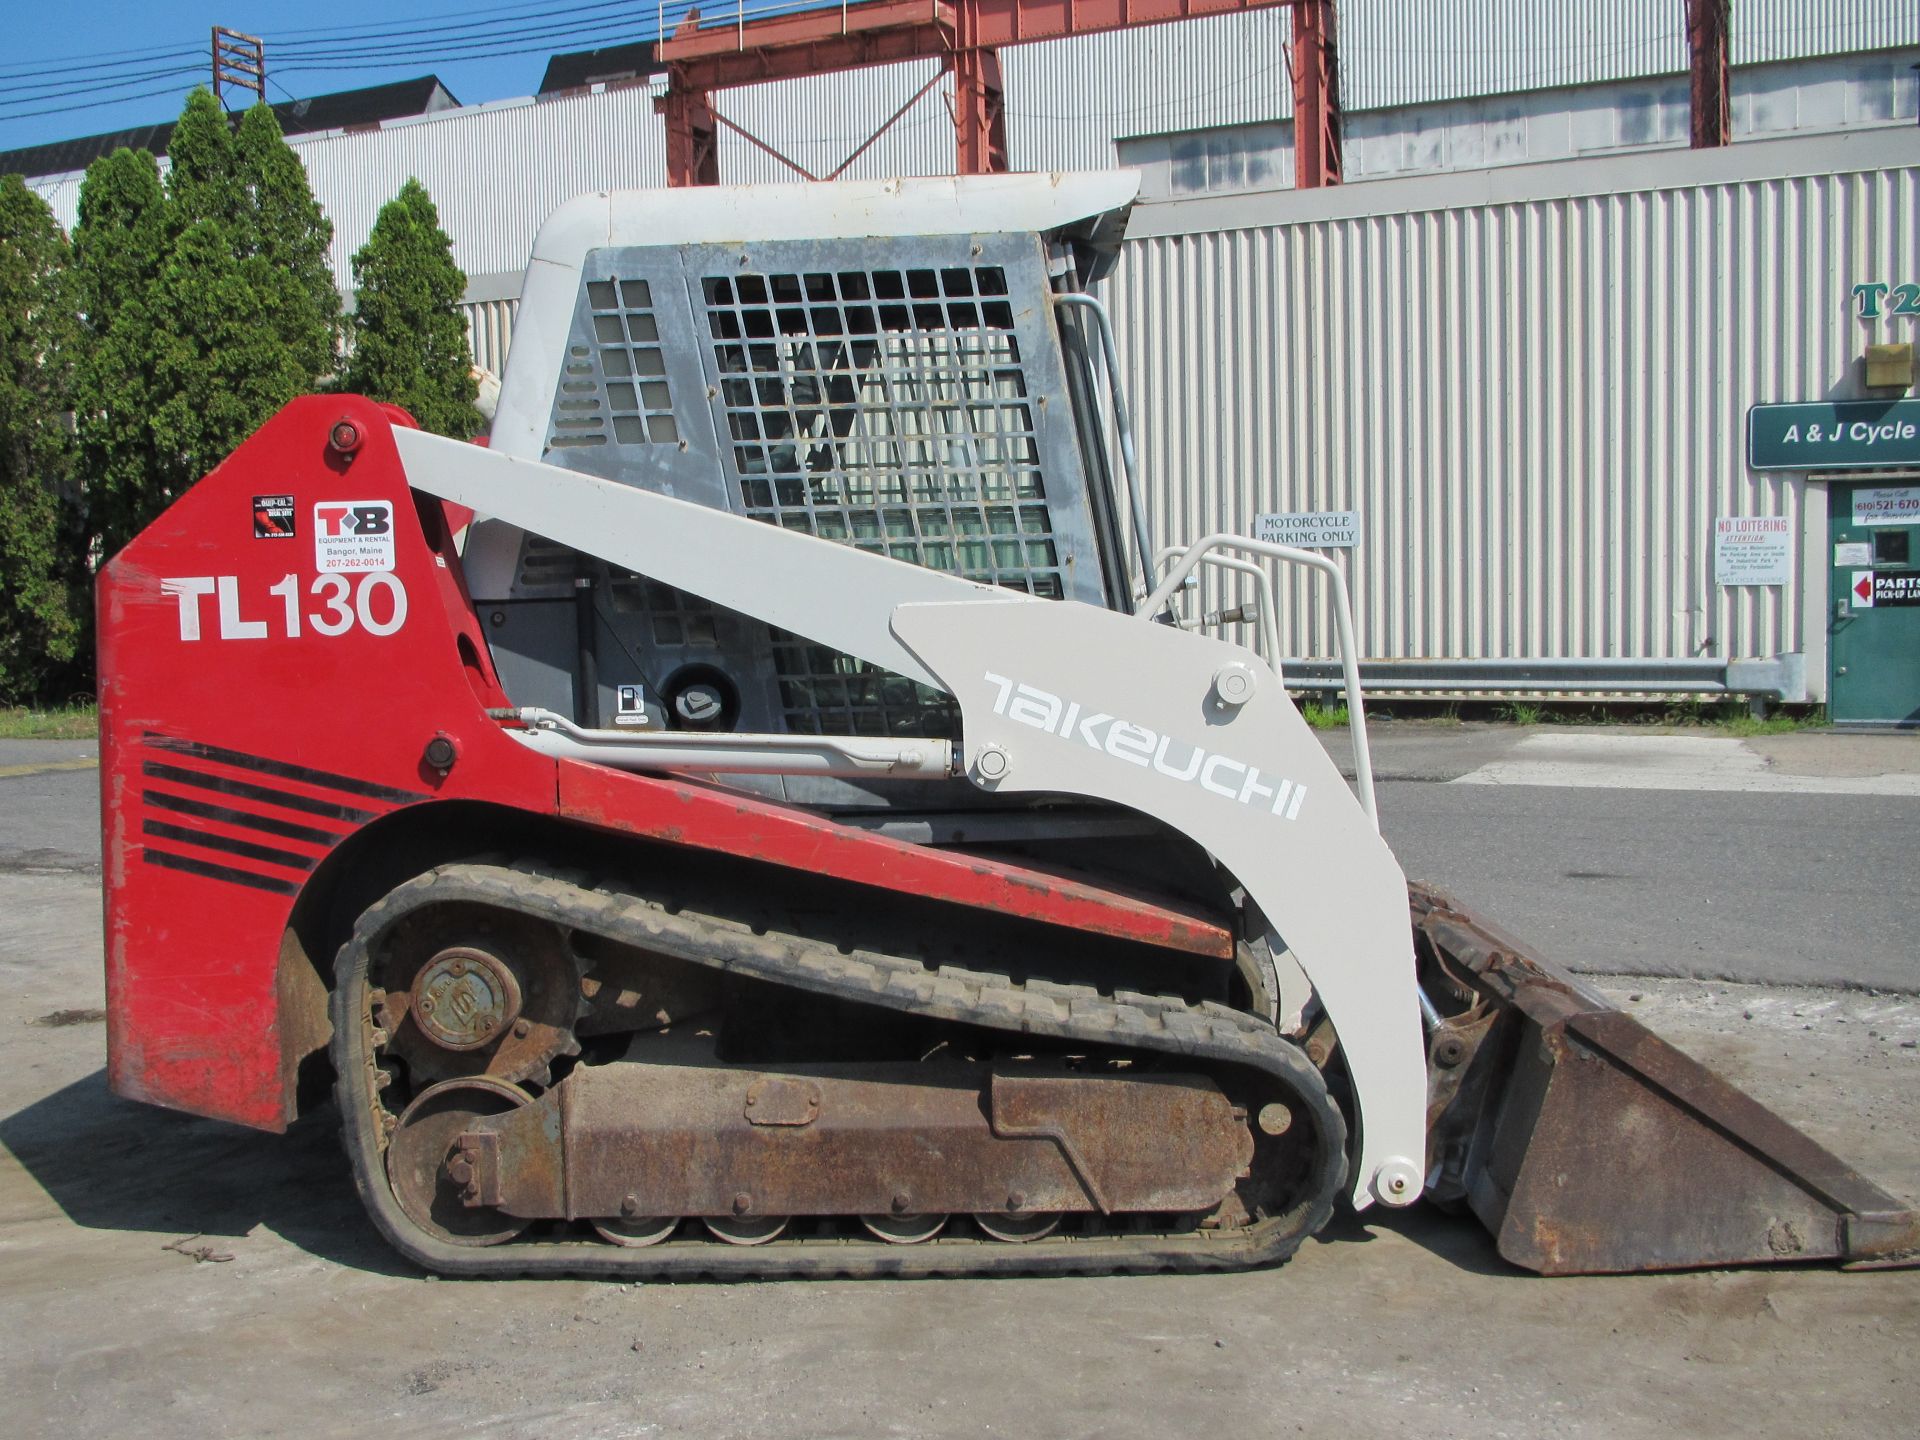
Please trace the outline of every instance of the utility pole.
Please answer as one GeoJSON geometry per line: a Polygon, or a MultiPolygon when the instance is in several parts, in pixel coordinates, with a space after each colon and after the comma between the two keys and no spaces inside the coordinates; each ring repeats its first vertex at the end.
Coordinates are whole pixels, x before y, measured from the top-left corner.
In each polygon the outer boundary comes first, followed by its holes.
{"type": "Polygon", "coordinates": [[[216,26],[211,31],[213,95],[224,105],[224,88],[249,91],[265,104],[266,76],[263,41],[257,37],[216,26]]]}

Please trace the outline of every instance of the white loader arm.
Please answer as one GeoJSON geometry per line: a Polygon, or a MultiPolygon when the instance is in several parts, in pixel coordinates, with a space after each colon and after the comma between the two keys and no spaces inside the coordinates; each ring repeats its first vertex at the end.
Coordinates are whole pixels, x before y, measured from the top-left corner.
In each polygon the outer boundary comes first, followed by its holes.
{"type": "Polygon", "coordinates": [[[950,692],[961,706],[967,772],[986,789],[1081,794],[1159,818],[1200,844],[1238,879],[1293,953],[1337,1031],[1358,1110],[1353,1203],[1411,1204],[1423,1190],[1426,1076],[1404,874],[1268,666],[1241,646],[1070,601],[1043,602],[635,488],[409,430],[393,432],[411,486],[950,692]]]}

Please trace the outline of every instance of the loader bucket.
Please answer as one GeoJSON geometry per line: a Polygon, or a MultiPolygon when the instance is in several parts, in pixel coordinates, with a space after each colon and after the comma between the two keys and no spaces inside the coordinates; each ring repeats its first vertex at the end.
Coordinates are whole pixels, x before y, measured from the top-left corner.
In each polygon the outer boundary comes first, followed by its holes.
{"type": "Polygon", "coordinates": [[[1543,1274],[1598,1274],[1809,1261],[1839,1261],[1851,1267],[1920,1264],[1920,1217],[1787,1122],[1510,937],[1461,911],[1439,892],[1415,884],[1410,899],[1422,985],[1442,1016],[1429,1035],[1430,1198],[1466,1203],[1495,1236],[1499,1253],[1510,1262],[1543,1274]]]}

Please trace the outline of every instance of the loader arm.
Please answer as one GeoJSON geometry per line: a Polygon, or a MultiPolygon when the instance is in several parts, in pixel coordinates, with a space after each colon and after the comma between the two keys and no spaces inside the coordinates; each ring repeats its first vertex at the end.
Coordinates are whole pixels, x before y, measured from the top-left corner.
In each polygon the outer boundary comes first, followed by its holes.
{"type": "Polygon", "coordinates": [[[962,709],[966,772],[984,789],[1078,794],[1139,810],[1190,837],[1234,874],[1290,948],[1341,1040],[1361,1134],[1352,1172],[1354,1205],[1411,1203],[1421,1195],[1427,1085],[1402,871],[1270,669],[1238,645],[1069,601],[1047,603],[606,480],[477,449],[421,432],[401,429],[394,436],[411,486],[886,667],[955,695],[962,709]]]}

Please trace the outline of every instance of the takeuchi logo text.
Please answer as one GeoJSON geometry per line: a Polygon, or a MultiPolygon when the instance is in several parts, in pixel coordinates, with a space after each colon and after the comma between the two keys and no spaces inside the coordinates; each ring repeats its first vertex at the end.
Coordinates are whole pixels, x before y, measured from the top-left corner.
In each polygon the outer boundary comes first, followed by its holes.
{"type": "Polygon", "coordinates": [[[992,672],[983,672],[987,682],[995,687],[994,714],[1089,748],[1118,761],[1146,768],[1173,781],[1194,785],[1239,804],[1268,810],[1272,815],[1291,821],[1298,817],[1307,788],[1281,776],[1265,780],[1258,768],[1102,711],[1086,711],[1082,704],[992,672]]]}

